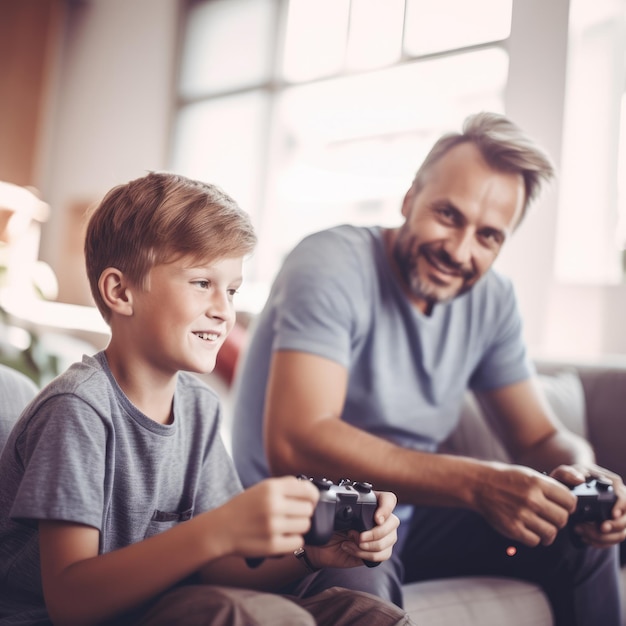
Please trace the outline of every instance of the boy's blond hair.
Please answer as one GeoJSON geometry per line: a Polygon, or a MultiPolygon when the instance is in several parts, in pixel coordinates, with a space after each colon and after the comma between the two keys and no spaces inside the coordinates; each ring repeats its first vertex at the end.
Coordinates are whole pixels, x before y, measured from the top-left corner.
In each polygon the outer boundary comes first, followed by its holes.
{"type": "Polygon", "coordinates": [[[88,278],[95,303],[105,320],[109,321],[110,311],[101,296],[98,285],[101,274],[107,267],[114,267],[123,272],[132,284],[144,287],[149,272],[153,266],[182,257],[204,262],[225,258],[244,256],[252,251],[256,243],[256,237],[250,218],[233,199],[216,186],[170,173],[151,172],[145,176],[115,187],[106,194],[90,215],[85,238],[85,259],[88,278]]]}

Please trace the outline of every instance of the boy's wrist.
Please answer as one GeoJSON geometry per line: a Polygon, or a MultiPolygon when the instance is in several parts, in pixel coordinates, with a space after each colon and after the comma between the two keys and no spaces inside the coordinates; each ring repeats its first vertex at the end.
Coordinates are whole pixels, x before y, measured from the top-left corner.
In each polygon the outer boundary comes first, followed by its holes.
{"type": "Polygon", "coordinates": [[[303,547],[296,549],[293,553],[295,557],[303,566],[306,570],[310,574],[320,571],[320,568],[315,567],[308,557],[307,553],[303,547]]]}

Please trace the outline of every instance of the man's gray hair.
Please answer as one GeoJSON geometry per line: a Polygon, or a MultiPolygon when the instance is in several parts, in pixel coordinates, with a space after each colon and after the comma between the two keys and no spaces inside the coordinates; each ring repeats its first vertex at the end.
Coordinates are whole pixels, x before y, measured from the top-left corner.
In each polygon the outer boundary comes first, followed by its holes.
{"type": "Polygon", "coordinates": [[[490,112],[482,112],[466,117],[461,133],[450,133],[442,136],[433,146],[420,167],[413,181],[413,188],[417,193],[423,188],[428,174],[433,165],[454,147],[463,143],[470,142],[476,146],[489,166],[499,171],[521,174],[524,180],[525,198],[521,220],[532,203],[540,194],[542,183],[551,181],[555,174],[554,167],[548,155],[515,124],[504,115],[490,112]]]}

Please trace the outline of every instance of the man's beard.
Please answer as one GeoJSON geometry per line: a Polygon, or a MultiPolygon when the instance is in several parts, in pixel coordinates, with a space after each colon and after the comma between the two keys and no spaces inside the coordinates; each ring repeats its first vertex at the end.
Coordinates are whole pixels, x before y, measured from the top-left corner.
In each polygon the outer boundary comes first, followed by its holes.
{"type": "Polygon", "coordinates": [[[426,302],[430,311],[435,303],[447,302],[467,292],[475,284],[477,273],[473,267],[457,263],[451,259],[449,255],[440,244],[425,244],[415,247],[415,238],[402,228],[393,247],[392,254],[404,283],[412,297],[426,302]],[[427,278],[420,275],[418,264],[420,257],[426,259],[426,264],[430,258],[438,265],[462,279],[460,287],[448,293],[449,288],[434,283],[427,278]]]}

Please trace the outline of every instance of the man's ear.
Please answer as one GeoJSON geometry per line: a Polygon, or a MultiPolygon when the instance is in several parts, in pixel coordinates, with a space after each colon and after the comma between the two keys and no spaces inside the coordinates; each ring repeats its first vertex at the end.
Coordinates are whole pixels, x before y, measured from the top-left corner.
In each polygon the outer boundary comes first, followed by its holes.
{"type": "Polygon", "coordinates": [[[405,219],[408,217],[410,213],[415,200],[416,194],[416,190],[413,184],[406,193],[403,200],[401,209],[401,213],[405,219]]]}
{"type": "Polygon", "coordinates": [[[123,272],[113,267],[108,267],[101,274],[98,283],[99,290],[103,299],[111,311],[123,315],[129,316],[133,314],[132,290],[130,288],[123,272]]]}

